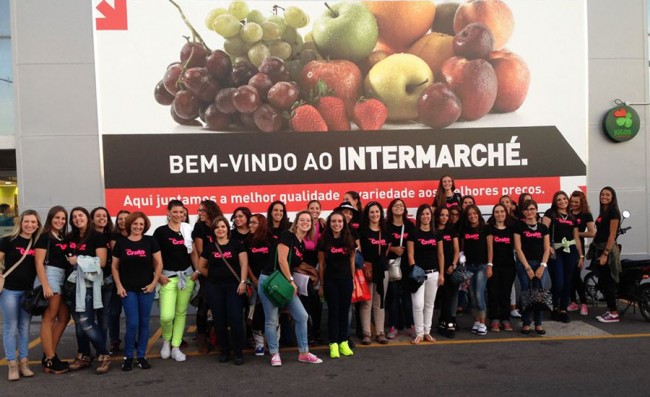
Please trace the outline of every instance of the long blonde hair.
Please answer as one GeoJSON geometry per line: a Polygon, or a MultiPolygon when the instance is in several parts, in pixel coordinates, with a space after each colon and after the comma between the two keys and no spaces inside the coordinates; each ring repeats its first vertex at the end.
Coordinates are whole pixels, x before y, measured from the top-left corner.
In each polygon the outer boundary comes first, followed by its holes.
{"type": "Polygon", "coordinates": [[[9,233],[1,237],[8,237],[12,240],[18,237],[22,232],[22,223],[26,215],[27,216],[32,215],[36,217],[38,226],[38,230],[33,234],[31,238],[33,242],[37,241],[41,234],[43,227],[40,217],[37,211],[29,209],[22,212],[19,217],[18,220],[15,224],[13,230],[9,233]]]}

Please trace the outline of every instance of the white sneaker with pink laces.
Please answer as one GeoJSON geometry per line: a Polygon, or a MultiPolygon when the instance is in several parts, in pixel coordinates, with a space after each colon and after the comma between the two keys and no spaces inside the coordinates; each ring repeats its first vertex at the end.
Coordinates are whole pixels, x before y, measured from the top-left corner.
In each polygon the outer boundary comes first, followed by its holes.
{"type": "Polygon", "coordinates": [[[271,366],[273,367],[277,367],[282,366],[282,363],[279,352],[274,354],[272,354],[271,361],[271,366]]]}
{"type": "Polygon", "coordinates": [[[323,361],[313,354],[309,352],[305,353],[300,353],[298,357],[298,361],[301,362],[315,364],[319,364],[323,362],[323,361]]]}

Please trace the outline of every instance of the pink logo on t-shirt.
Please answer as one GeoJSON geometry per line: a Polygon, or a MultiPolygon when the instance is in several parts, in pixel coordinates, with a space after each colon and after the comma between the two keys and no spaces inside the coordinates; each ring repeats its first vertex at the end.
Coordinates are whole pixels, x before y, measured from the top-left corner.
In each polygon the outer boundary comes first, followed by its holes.
{"type": "Polygon", "coordinates": [[[477,233],[471,234],[467,233],[464,235],[464,239],[467,240],[479,240],[479,234],[477,233]]]}
{"type": "Polygon", "coordinates": [[[135,250],[127,249],[126,248],[125,253],[127,256],[131,256],[146,257],[146,251],[143,249],[135,250]]]}
{"type": "Polygon", "coordinates": [[[386,241],[387,240],[383,239],[378,240],[373,238],[369,238],[369,242],[373,245],[386,245],[386,241]]]}
{"type": "Polygon", "coordinates": [[[267,247],[261,247],[257,248],[255,247],[251,249],[251,252],[254,253],[268,254],[269,252],[269,248],[267,247]]]}
{"type": "Polygon", "coordinates": [[[331,247],[331,251],[330,249],[331,254],[347,254],[347,249],[346,249],[342,247],[338,248],[334,247],[331,247]]]}
{"type": "Polygon", "coordinates": [[[542,233],[538,231],[539,232],[536,232],[524,231],[524,236],[528,238],[542,238],[542,233]]]}
{"type": "MultiPolygon", "coordinates": [[[[26,248],[18,247],[17,248],[21,255],[25,255],[26,250],[24,249],[26,248]]],[[[32,247],[27,253],[27,255],[32,256],[34,256],[34,253],[35,251],[32,247]]]]}
{"type": "Polygon", "coordinates": [[[86,249],[86,244],[77,245],[75,242],[71,242],[70,244],[70,248],[72,249],[76,249],[80,251],[85,251],[86,249]]]}
{"type": "Polygon", "coordinates": [[[218,252],[213,252],[213,256],[218,259],[221,259],[222,257],[226,259],[232,258],[232,252],[228,251],[224,252],[223,251],[223,256],[218,252]]]}
{"type": "Polygon", "coordinates": [[[65,251],[67,249],[68,245],[66,244],[61,243],[58,243],[54,245],[58,247],[63,251],[65,251]]]}
{"type": "Polygon", "coordinates": [[[169,241],[174,245],[184,245],[184,240],[178,240],[174,238],[168,238],[169,241]]]}
{"type": "Polygon", "coordinates": [[[437,245],[437,243],[435,239],[418,239],[421,245],[425,246],[428,245],[437,245]]]}
{"type": "Polygon", "coordinates": [[[443,240],[448,242],[452,241],[452,239],[451,235],[444,235],[443,238],[443,240]]]}
{"type": "Polygon", "coordinates": [[[402,235],[403,234],[397,233],[392,233],[394,239],[395,239],[399,240],[400,238],[404,239],[405,241],[408,237],[409,235],[406,231],[401,238],[402,235]]]}
{"type": "Polygon", "coordinates": [[[494,242],[496,243],[511,244],[511,240],[510,237],[501,237],[495,236],[494,238],[494,242]]]}
{"type": "Polygon", "coordinates": [[[572,226],[574,225],[573,221],[569,219],[557,218],[556,217],[556,222],[569,225],[572,226]]]}

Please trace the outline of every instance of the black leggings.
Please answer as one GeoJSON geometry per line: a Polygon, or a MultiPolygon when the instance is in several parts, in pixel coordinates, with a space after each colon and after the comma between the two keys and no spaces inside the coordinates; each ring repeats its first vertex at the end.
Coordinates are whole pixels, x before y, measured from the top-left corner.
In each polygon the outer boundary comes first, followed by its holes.
{"type": "Polygon", "coordinates": [[[328,307],[328,335],[329,343],[340,343],[349,340],[348,314],[350,309],[353,286],[352,279],[326,279],[324,285],[324,294],[328,307]]]}
{"type": "Polygon", "coordinates": [[[598,262],[596,265],[598,270],[598,287],[603,294],[606,301],[608,307],[610,311],[617,311],[616,288],[616,283],[611,274],[611,271],[609,265],[600,266],[598,262]]]}
{"type": "Polygon", "coordinates": [[[500,267],[494,266],[492,269],[492,277],[487,281],[488,297],[488,317],[493,321],[509,321],[510,311],[510,298],[512,286],[516,275],[516,267],[500,267]]]}

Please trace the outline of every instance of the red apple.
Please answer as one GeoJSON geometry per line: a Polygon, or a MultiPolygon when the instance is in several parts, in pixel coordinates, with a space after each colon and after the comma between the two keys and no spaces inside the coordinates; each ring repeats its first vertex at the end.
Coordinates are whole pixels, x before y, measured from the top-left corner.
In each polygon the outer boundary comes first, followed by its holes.
{"type": "Polygon", "coordinates": [[[333,92],[333,96],[341,98],[346,103],[346,111],[349,117],[352,117],[354,105],[362,95],[362,84],[361,71],[357,65],[347,60],[334,60],[330,61],[322,60],[315,60],[306,64],[303,68],[299,84],[300,90],[304,95],[309,95],[310,90],[316,91],[316,86],[319,80],[323,80],[333,92]]]}
{"type": "Polygon", "coordinates": [[[497,78],[495,72],[490,63],[483,59],[468,60],[464,58],[456,57],[452,57],[443,63],[441,70],[442,77],[452,91],[460,98],[462,105],[461,119],[470,121],[478,119],[482,117],[490,111],[494,105],[497,93],[497,78]]]}
{"type": "Polygon", "coordinates": [[[512,12],[506,3],[501,0],[475,0],[463,3],[458,8],[455,14],[453,25],[455,33],[459,33],[464,27],[473,22],[480,22],[486,25],[492,33],[494,40],[494,49],[498,50],[503,48],[507,43],[514,29],[514,18],[512,12]]]}
{"type": "Polygon", "coordinates": [[[443,128],[449,126],[459,119],[461,112],[461,102],[457,95],[444,83],[438,82],[426,88],[420,97],[418,103],[418,109],[419,121],[434,128],[443,128]]]}
{"type": "Polygon", "coordinates": [[[519,108],[526,98],[530,82],[530,72],[524,60],[516,54],[505,50],[492,52],[488,61],[493,67],[497,77],[498,85],[497,96],[492,111],[496,113],[504,113],[511,112],[519,108]]]}

